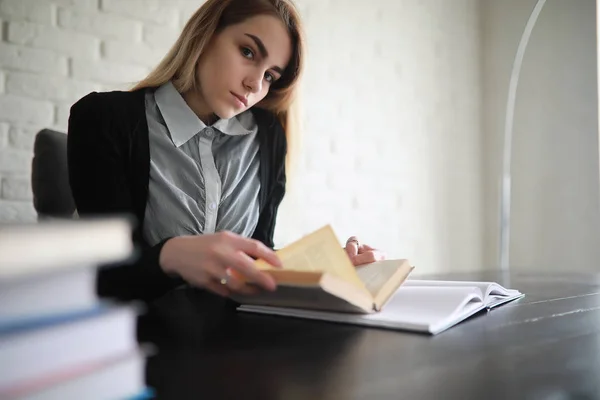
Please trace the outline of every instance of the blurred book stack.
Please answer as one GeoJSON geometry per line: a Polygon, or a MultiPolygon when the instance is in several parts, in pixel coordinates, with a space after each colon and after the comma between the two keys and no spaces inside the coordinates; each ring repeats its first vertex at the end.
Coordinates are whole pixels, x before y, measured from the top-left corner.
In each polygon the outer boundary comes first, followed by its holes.
{"type": "Polygon", "coordinates": [[[136,328],[137,317],[142,310],[134,304],[118,304],[97,297],[96,290],[97,268],[129,262],[135,255],[135,249],[131,238],[132,224],[127,218],[109,218],[105,219],[54,220],[30,224],[12,224],[0,226],[0,400],[93,399],[142,399],[151,397],[152,391],[145,386],[145,364],[146,350],[137,343],[136,328]]]}

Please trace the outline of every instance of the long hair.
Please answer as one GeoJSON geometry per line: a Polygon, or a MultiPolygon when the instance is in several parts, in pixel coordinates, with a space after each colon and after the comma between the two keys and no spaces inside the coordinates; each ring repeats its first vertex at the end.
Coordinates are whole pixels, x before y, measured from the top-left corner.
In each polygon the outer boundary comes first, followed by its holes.
{"type": "Polygon", "coordinates": [[[304,61],[304,36],[298,12],[290,0],[207,0],[188,20],[177,40],[157,66],[147,77],[135,85],[132,90],[160,86],[171,80],[180,93],[199,89],[196,71],[198,62],[214,35],[228,26],[236,24],[257,15],[271,15],[279,18],[287,28],[292,42],[292,55],[288,65],[280,78],[271,87],[266,97],[256,105],[274,113],[283,127],[288,143],[288,151],[287,164],[290,159],[290,144],[298,133],[299,127],[296,92],[304,61]]]}

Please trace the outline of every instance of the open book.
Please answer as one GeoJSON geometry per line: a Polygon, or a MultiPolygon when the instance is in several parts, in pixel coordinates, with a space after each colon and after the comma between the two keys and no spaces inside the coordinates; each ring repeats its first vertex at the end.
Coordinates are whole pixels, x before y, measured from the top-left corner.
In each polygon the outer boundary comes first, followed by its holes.
{"type": "Polygon", "coordinates": [[[364,265],[355,268],[338,242],[331,228],[326,226],[277,252],[283,264],[283,269],[274,269],[258,259],[257,265],[275,278],[278,284],[276,292],[263,292],[259,295],[234,297],[240,304],[238,311],[328,321],[437,334],[455,325],[482,310],[492,308],[524,296],[520,291],[505,288],[494,282],[480,282],[417,280],[406,279],[413,269],[407,260],[387,260],[364,265]]]}
{"type": "Polygon", "coordinates": [[[280,307],[257,306],[241,305],[240,311],[327,321],[427,333],[435,335],[467,319],[480,311],[496,307],[525,296],[517,290],[510,290],[492,282],[429,281],[425,280],[412,280],[408,279],[396,292],[383,309],[379,312],[366,315],[297,309],[280,307]]]}
{"type": "Polygon", "coordinates": [[[234,295],[233,299],[244,305],[262,305],[317,310],[358,313],[372,313],[381,310],[396,290],[405,280],[413,268],[407,260],[390,260],[375,262],[356,269],[345,251],[340,245],[335,234],[330,226],[326,226],[277,251],[277,253],[283,265],[281,269],[272,267],[262,260],[257,260],[256,265],[274,278],[278,286],[276,292],[262,292],[258,295],[246,296],[234,295]]]}

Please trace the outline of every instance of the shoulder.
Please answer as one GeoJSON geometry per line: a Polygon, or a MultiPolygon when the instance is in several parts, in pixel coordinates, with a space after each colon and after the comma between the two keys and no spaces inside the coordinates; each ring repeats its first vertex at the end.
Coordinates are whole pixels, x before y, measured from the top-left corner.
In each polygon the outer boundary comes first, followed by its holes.
{"type": "Polygon", "coordinates": [[[100,92],[92,92],[81,98],[71,106],[68,127],[68,137],[71,142],[84,142],[91,143],[96,140],[116,140],[125,145],[129,142],[129,138],[136,132],[141,120],[145,117],[145,90],[128,92],[124,91],[100,92]]]}
{"type": "Polygon", "coordinates": [[[144,107],[144,90],[138,90],[134,91],[119,91],[97,92],[92,92],[81,98],[71,106],[70,113],[91,113],[97,116],[109,111],[124,112],[130,113],[136,110],[143,111],[144,107]]]}

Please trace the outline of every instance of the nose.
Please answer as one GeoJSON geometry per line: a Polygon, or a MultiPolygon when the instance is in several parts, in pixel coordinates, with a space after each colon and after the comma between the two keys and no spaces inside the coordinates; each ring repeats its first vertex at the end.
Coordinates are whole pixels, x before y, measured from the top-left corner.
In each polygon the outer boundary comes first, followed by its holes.
{"type": "Polygon", "coordinates": [[[249,92],[256,93],[260,92],[262,89],[262,80],[260,77],[252,76],[247,76],[243,83],[245,87],[249,92]]]}

